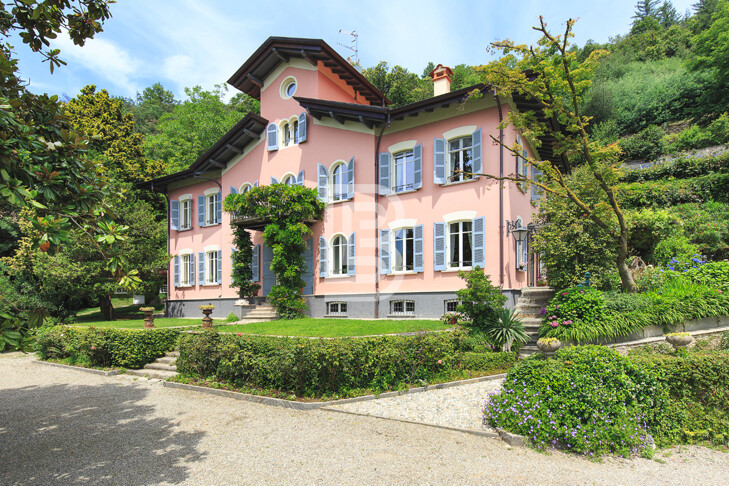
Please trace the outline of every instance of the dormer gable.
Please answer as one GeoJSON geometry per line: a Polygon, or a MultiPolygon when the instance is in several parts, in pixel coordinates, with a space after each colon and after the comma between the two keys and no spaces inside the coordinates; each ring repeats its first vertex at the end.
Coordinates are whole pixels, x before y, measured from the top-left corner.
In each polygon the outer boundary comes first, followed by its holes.
{"type": "Polygon", "coordinates": [[[259,100],[263,89],[267,89],[266,83],[271,74],[289,64],[294,65],[292,59],[303,60],[319,72],[319,83],[328,83],[332,89],[338,89],[352,98],[352,102],[385,107],[390,101],[358,71],[325,42],[320,39],[312,39],[277,37],[269,37],[256,51],[236,72],[227,82],[235,88],[259,100]]]}

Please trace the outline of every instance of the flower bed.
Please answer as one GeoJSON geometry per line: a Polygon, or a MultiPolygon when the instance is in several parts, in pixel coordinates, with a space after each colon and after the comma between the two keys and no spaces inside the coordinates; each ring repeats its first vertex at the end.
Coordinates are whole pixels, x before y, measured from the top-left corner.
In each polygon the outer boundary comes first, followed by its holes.
{"type": "Polygon", "coordinates": [[[137,330],[97,328],[83,328],[64,326],[56,326],[42,329],[38,332],[36,347],[39,357],[44,360],[62,360],[64,363],[106,368],[111,367],[118,367],[135,369],[140,368],[175,348],[180,331],[175,329],[159,329],[137,330]]]}
{"type": "Polygon", "coordinates": [[[186,377],[228,384],[234,388],[272,390],[299,397],[320,397],[330,395],[348,396],[362,394],[367,390],[377,392],[436,381],[446,381],[469,377],[469,371],[484,374],[503,372],[512,366],[516,357],[514,353],[477,352],[480,346],[463,331],[409,336],[387,336],[364,338],[309,339],[301,338],[277,338],[227,334],[211,332],[182,335],[180,339],[180,356],[177,361],[178,372],[186,377]]]}

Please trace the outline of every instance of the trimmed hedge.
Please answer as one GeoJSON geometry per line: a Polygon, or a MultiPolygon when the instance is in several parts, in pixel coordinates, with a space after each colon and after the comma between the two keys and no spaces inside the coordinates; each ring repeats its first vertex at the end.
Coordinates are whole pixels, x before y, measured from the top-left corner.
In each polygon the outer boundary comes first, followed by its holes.
{"type": "Polygon", "coordinates": [[[175,329],[151,329],[139,330],[96,328],[85,328],[65,326],[55,326],[39,330],[36,343],[36,349],[41,359],[67,359],[74,363],[85,364],[101,367],[120,367],[134,369],[140,368],[162,356],[176,347],[180,331],[175,329]]]}
{"type": "Polygon", "coordinates": [[[196,334],[183,334],[180,339],[180,356],[177,361],[178,372],[186,376],[225,382],[239,388],[254,388],[285,391],[301,396],[320,396],[328,394],[345,394],[353,390],[369,389],[379,391],[445,378],[463,370],[492,372],[505,371],[515,360],[515,353],[472,353],[477,344],[463,331],[422,334],[411,336],[388,336],[364,338],[311,339],[305,338],[280,338],[260,336],[240,336],[212,331],[196,334]]]}

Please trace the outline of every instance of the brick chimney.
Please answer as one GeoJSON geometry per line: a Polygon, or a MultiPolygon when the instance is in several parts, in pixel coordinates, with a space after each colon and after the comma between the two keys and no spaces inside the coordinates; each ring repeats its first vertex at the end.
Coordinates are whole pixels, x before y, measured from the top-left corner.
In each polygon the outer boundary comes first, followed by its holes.
{"type": "Polygon", "coordinates": [[[433,79],[434,91],[434,96],[438,96],[450,92],[451,80],[450,76],[453,74],[452,70],[448,67],[438,64],[430,73],[431,78],[433,79]]]}

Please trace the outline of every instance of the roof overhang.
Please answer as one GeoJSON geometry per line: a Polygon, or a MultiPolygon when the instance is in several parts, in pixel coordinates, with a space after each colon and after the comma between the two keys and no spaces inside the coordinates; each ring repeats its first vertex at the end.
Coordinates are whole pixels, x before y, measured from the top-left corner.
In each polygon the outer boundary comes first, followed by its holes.
{"type": "Polygon", "coordinates": [[[325,42],[320,39],[292,38],[283,37],[269,37],[239,69],[228,80],[229,84],[255,98],[260,100],[260,94],[264,84],[264,80],[282,63],[288,62],[292,58],[301,58],[316,66],[320,62],[340,78],[371,105],[383,106],[389,104],[389,100],[358,71],[325,42]]]}
{"type": "Polygon", "coordinates": [[[347,121],[362,123],[368,128],[379,126],[388,121],[388,113],[390,109],[386,107],[373,106],[308,98],[298,97],[293,97],[315,119],[320,120],[324,117],[329,117],[343,124],[347,121]]]}
{"type": "Polygon", "coordinates": [[[260,139],[268,122],[267,120],[253,113],[249,113],[222,137],[212,147],[197,158],[188,169],[138,184],[141,187],[151,187],[151,189],[164,191],[169,183],[204,174],[206,172],[225,168],[229,162],[244,152],[247,146],[260,139]]]}

